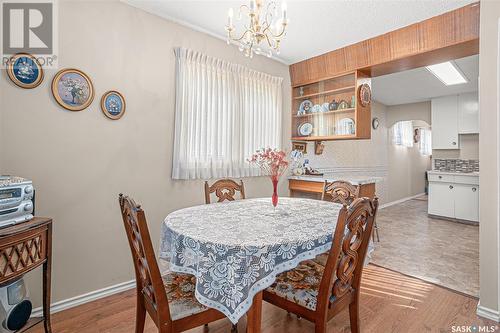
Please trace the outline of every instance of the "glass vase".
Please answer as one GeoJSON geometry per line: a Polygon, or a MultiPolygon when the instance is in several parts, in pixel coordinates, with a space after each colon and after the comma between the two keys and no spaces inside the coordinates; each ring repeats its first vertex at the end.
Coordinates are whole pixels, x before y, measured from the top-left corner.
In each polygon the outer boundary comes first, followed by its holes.
{"type": "Polygon", "coordinates": [[[271,179],[272,180],[273,188],[272,203],[274,207],[276,207],[278,203],[278,195],[277,191],[278,181],[279,181],[278,177],[273,176],[271,179]]]}

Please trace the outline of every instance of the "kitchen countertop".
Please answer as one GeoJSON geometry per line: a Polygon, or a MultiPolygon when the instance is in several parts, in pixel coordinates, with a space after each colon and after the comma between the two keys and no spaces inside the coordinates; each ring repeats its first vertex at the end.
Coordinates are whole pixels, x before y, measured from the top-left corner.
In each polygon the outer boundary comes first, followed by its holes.
{"type": "Polygon", "coordinates": [[[376,183],[384,180],[380,177],[366,176],[368,177],[358,176],[348,176],[346,177],[333,174],[325,174],[322,176],[313,176],[309,175],[293,176],[288,177],[289,180],[297,180],[315,182],[319,182],[323,183],[326,180],[330,182],[338,180],[342,180],[347,181],[354,185],[363,185],[376,183]]]}
{"type": "Polygon", "coordinates": [[[451,172],[435,170],[430,170],[426,172],[429,174],[446,175],[450,175],[457,176],[455,175],[462,176],[474,176],[478,177],[480,175],[479,172],[471,172],[467,173],[461,172],[451,172]]]}

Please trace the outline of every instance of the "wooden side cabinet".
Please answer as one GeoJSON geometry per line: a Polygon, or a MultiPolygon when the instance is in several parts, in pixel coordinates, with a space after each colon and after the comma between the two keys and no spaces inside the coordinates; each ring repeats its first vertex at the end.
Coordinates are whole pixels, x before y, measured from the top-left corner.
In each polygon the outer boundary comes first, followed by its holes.
{"type": "Polygon", "coordinates": [[[42,281],[43,285],[43,316],[40,318],[31,318],[25,326],[17,332],[24,332],[36,325],[43,322],[44,324],[45,333],[51,333],[50,314],[51,276],[51,258],[52,236],[52,219],[48,218],[35,217],[30,221],[0,229],[0,284],[4,284],[19,278],[28,272],[42,265],[43,275],[42,281]]]}

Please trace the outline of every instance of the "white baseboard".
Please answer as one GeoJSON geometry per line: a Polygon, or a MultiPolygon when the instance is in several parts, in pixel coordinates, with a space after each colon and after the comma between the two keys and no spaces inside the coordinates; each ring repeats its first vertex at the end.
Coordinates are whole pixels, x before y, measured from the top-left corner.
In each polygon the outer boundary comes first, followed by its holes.
{"type": "Polygon", "coordinates": [[[500,315],[499,311],[494,310],[481,306],[479,302],[476,313],[478,316],[492,320],[498,322],[500,322],[500,315]]]}
{"type": "Polygon", "coordinates": [[[408,201],[424,195],[425,195],[425,193],[421,193],[413,196],[407,197],[394,201],[382,205],[378,208],[381,209],[386,208],[394,205],[408,201]]]}
{"type": "MultiPolygon", "coordinates": [[[[80,305],[115,294],[128,290],[135,288],[135,280],[125,282],[121,283],[111,286],[97,290],[84,294],[60,301],[51,304],[50,312],[55,313],[61,311],[80,305]]],[[[42,315],[42,308],[38,307],[33,310],[32,317],[38,317],[42,315]]]]}

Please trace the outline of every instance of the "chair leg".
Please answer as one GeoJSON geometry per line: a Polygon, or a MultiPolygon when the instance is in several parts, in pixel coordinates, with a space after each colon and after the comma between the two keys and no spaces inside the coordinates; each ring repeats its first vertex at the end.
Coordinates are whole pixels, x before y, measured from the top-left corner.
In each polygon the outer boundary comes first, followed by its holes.
{"type": "Polygon", "coordinates": [[[142,297],[143,296],[139,294],[137,295],[136,306],[136,324],[135,333],[143,333],[144,331],[146,313],[146,309],[145,309],[142,297]]]}
{"type": "Polygon", "coordinates": [[[238,331],[238,329],[237,324],[232,324],[231,333],[237,333],[238,331]]]}
{"type": "Polygon", "coordinates": [[[326,320],[319,320],[315,322],[315,333],[326,333],[326,320]]]}
{"type": "Polygon", "coordinates": [[[355,296],[355,297],[353,301],[349,306],[349,313],[350,319],[351,333],[358,333],[360,332],[359,325],[359,302],[358,297],[360,296],[355,296]]]}
{"type": "Polygon", "coordinates": [[[374,221],[374,227],[376,234],[377,238],[377,242],[380,242],[379,233],[378,226],[376,221],[374,221]]]}

